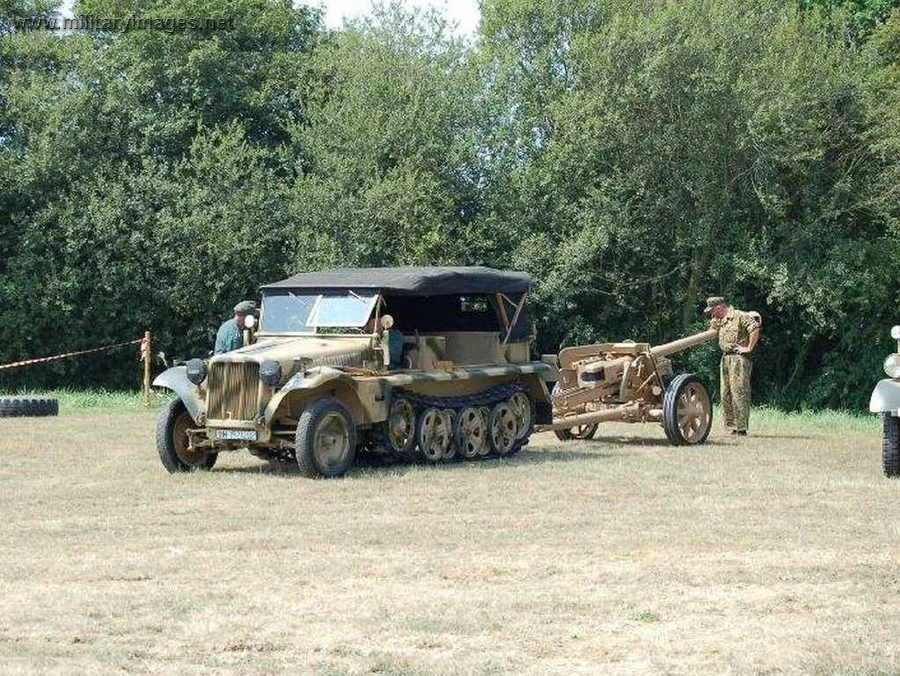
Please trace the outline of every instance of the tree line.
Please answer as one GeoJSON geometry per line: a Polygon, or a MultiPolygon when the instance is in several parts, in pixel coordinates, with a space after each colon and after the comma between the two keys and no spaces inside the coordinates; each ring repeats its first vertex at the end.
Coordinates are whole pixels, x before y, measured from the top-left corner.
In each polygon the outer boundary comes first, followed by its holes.
{"type": "MultiPolygon", "coordinates": [[[[233,18],[231,30],[57,32],[16,28],[18,18],[54,15],[57,6],[46,0],[0,0],[0,306],[0,362],[111,343],[153,331],[158,347],[174,358],[206,353],[218,326],[238,300],[255,297],[259,285],[299,271],[339,266],[478,264],[527,270],[536,280],[530,304],[540,353],[587,341],[631,338],[659,343],[702,328],[704,297],[717,294],[763,314],[763,338],[753,366],[756,398],[784,407],[863,407],[892,343],[886,331],[900,320],[900,13],[889,0],[684,0],[483,0],[481,29],[471,38],[457,38],[439,16],[391,3],[336,31],[325,27],[318,11],[283,0],[130,0],[79,0],[78,17],[119,16],[233,18]]],[[[0,386],[135,386],[137,369],[131,352],[4,372],[0,386]]],[[[712,378],[718,361],[712,345],[684,354],[680,364],[712,378]]]]}

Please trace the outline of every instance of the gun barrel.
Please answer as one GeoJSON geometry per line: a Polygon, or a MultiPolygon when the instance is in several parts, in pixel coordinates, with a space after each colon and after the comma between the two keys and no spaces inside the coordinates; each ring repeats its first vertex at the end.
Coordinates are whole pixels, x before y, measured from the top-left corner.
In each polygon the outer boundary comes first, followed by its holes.
{"type": "Polygon", "coordinates": [[[718,335],[718,329],[711,328],[707,331],[689,336],[667,343],[662,344],[651,348],[651,354],[655,357],[664,357],[703,343],[716,339],[718,335]]]}

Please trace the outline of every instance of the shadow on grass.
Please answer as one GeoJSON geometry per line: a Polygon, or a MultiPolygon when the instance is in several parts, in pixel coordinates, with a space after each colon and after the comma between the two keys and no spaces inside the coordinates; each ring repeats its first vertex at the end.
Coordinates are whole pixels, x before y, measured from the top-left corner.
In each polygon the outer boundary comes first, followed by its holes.
{"type": "MultiPolygon", "coordinates": [[[[556,447],[540,450],[536,447],[529,447],[511,456],[504,458],[492,457],[478,458],[470,461],[458,460],[433,464],[425,462],[411,462],[393,461],[377,455],[366,453],[358,455],[354,464],[348,473],[350,477],[362,475],[403,475],[414,471],[425,470],[433,472],[454,471],[470,467],[482,470],[507,469],[511,467],[563,462],[582,461],[587,459],[610,458],[623,454],[612,452],[605,452],[600,449],[589,451],[556,447]]],[[[214,473],[237,474],[259,474],[277,476],[302,476],[298,466],[293,462],[260,461],[259,464],[231,467],[223,467],[212,469],[214,473]]]]}

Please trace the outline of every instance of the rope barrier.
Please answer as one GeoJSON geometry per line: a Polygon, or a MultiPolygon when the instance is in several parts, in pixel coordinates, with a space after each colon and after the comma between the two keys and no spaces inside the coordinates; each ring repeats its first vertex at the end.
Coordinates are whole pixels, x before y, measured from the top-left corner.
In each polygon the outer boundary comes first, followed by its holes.
{"type": "Polygon", "coordinates": [[[116,348],[145,342],[146,338],[140,338],[135,340],[123,342],[101,347],[84,350],[69,352],[51,356],[14,362],[8,364],[0,365],[0,370],[9,369],[34,364],[48,362],[70,357],[99,352],[116,348]]]}

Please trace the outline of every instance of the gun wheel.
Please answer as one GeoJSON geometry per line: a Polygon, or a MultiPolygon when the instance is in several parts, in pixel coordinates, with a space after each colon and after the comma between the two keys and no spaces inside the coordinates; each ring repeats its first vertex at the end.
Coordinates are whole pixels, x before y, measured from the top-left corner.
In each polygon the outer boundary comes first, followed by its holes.
{"type": "Polygon", "coordinates": [[[692,445],[702,443],[706,440],[710,432],[712,423],[712,407],[708,392],[697,376],[693,374],[682,374],[673,379],[665,392],[663,404],[663,424],[668,438],[673,445],[692,445]]]}
{"type": "Polygon", "coordinates": [[[474,459],[483,453],[483,449],[490,447],[487,438],[487,425],[486,418],[480,409],[473,407],[468,407],[461,410],[456,419],[455,428],[456,445],[461,455],[467,459],[474,459]]]}
{"type": "Polygon", "coordinates": [[[420,417],[418,424],[417,437],[420,451],[429,462],[437,462],[441,460],[451,445],[451,434],[448,424],[448,420],[441,409],[432,407],[425,410],[420,417]]]}
{"type": "Polygon", "coordinates": [[[554,433],[558,439],[562,441],[575,440],[585,440],[593,437],[598,428],[598,424],[581,425],[566,429],[554,430],[554,433]]]}
{"type": "Polygon", "coordinates": [[[492,450],[501,456],[509,455],[514,451],[517,439],[517,433],[518,429],[514,410],[512,406],[505,402],[501,402],[492,408],[489,420],[489,430],[492,450]]]}

